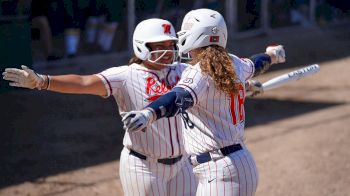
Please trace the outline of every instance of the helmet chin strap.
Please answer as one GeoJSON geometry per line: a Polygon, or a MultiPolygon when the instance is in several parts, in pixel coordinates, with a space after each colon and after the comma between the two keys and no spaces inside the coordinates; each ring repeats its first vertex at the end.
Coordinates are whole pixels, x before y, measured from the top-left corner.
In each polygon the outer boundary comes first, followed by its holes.
{"type": "Polygon", "coordinates": [[[177,50],[158,50],[156,51],[152,51],[150,52],[148,57],[147,60],[148,61],[152,63],[168,66],[172,66],[173,64],[176,60],[177,54],[177,50]],[[172,52],[173,54],[173,59],[171,63],[167,64],[159,62],[158,61],[162,59],[166,54],[168,52],[172,52]],[[158,56],[158,53],[162,53],[159,57],[154,60],[151,59],[153,53],[154,54],[158,56]]]}

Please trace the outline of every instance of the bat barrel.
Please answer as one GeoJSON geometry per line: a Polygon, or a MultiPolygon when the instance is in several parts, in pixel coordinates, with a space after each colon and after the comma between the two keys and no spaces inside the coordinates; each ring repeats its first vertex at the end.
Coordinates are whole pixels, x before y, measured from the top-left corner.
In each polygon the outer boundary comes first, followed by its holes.
{"type": "Polygon", "coordinates": [[[265,91],[266,90],[278,87],[290,81],[297,80],[301,78],[315,73],[319,71],[320,68],[318,64],[314,64],[309,66],[290,72],[274,78],[262,84],[262,85],[265,91]]]}
{"type": "MultiPolygon", "coordinates": [[[[298,80],[299,79],[315,73],[319,71],[320,68],[318,64],[315,64],[308,66],[282,75],[281,75],[271,79],[266,82],[262,84],[264,91],[278,87],[283,85],[290,81],[298,80]]],[[[247,92],[246,95],[247,96],[248,96],[252,94],[251,92],[247,92]]]]}

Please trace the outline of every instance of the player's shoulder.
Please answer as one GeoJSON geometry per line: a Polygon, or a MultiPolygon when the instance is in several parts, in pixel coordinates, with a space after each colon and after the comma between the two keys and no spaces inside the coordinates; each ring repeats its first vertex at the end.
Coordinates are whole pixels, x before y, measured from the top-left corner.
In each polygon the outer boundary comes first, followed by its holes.
{"type": "Polygon", "coordinates": [[[254,65],[254,64],[249,58],[245,58],[239,57],[233,54],[229,53],[229,55],[231,58],[233,62],[233,63],[238,64],[250,65],[254,65]]]}
{"type": "Polygon", "coordinates": [[[202,73],[201,66],[200,67],[200,62],[197,63],[193,65],[189,64],[187,64],[187,66],[185,68],[185,72],[191,72],[195,73],[197,72],[202,73]]]}
{"type": "Polygon", "coordinates": [[[127,75],[130,71],[130,67],[127,65],[121,65],[123,66],[113,67],[109,68],[101,72],[100,74],[106,77],[111,76],[116,76],[121,77],[123,75],[127,75]]]}
{"type": "Polygon", "coordinates": [[[249,79],[251,76],[254,72],[254,63],[248,58],[241,58],[233,54],[229,54],[232,59],[233,65],[239,78],[242,80],[245,80],[249,75],[249,79]]]}
{"type": "Polygon", "coordinates": [[[120,72],[127,71],[131,68],[127,65],[121,65],[123,66],[112,67],[105,70],[102,72],[120,72]]]}
{"type": "Polygon", "coordinates": [[[207,75],[202,72],[200,65],[200,63],[199,63],[192,65],[188,64],[188,65],[184,71],[183,70],[182,77],[186,76],[189,77],[199,77],[204,78],[202,77],[207,77],[207,75]]]}

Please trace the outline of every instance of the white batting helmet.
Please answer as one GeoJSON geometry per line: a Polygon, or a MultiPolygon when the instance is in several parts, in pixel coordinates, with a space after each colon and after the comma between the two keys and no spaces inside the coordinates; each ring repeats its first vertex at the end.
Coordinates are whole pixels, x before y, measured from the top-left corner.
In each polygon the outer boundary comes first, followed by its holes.
{"type": "Polygon", "coordinates": [[[188,12],[185,16],[181,27],[181,31],[177,33],[179,38],[178,45],[180,55],[187,53],[193,49],[211,45],[217,45],[221,46],[225,48],[227,41],[227,29],[225,21],[222,15],[218,12],[213,10],[207,9],[198,9],[188,12]]]}
{"type": "MultiPolygon", "coordinates": [[[[133,38],[133,45],[134,53],[139,59],[144,60],[150,60],[151,52],[163,52],[162,58],[167,51],[174,52],[176,50],[165,50],[151,51],[146,45],[147,43],[167,41],[169,40],[178,41],[173,25],[169,21],[161,19],[155,18],[151,18],[153,19],[148,19],[141,22],[137,25],[134,31],[133,38]]],[[[150,62],[155,62],[154,60],[150,62]]]]}

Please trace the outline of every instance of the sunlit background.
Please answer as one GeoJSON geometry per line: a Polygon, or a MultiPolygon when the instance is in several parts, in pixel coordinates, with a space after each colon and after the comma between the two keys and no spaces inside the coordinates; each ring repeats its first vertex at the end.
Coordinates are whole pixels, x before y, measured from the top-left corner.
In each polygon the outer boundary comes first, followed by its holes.
{"type": "MultiPolygon", "coordinates": [[[[0,0],[0,72],[7,67],[18,67],[23,63],[42,74],[93,74],[114,66],[126,65],[132,54],[132,33],[137,23],[144,19],[155,17],[170,20],[178,31],[184,16],[190,9],[209,8],[219,11],[225,17],[229,33],[228,51],[245,58],[262,51],[270,44],[284,44],[287,55],[287,63],[272,67],[269,72],[257,79],[263,82],[277,75],[314,63],[320,64],[322,70],[313,76],[288,84],[284,87],[266,92],[255,98],[248,98],[246,102],[246,141],[256,159],[260,175],[260,180],[257,195],[323,195],[344,196],[350,194],[350,132],[350,83],[348,78],[350,71],[350,2],[346,0],[197,0],[62,0],[0,0]]],[[[9,87],[7,82],[0,80],[0,195],[8,196],[17,195],[45,196],[60,195],[122,195],[118,166],[124,132],[115,101],[87,95],[67,95],[43,91],[16,89],[9,87]]]]}

